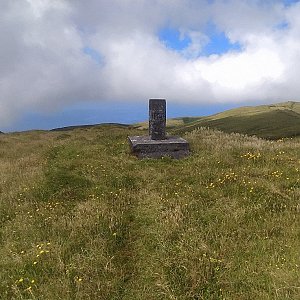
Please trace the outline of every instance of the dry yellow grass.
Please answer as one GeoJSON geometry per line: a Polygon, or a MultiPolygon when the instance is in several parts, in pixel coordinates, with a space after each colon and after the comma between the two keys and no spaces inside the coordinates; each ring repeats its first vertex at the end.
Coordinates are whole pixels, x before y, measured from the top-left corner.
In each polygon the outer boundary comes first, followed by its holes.
{"type": "MultiPolygon", "coordinates": [[[[184,123],[182,119],[168,119],[167,118],[166,125],[168,129],[178,126],[184,125],[184,123]]],[[[141,123],[136,123],[135,126],[136,126],[141,130],[147,130],[149,127],[149,122],[139,122],[141,123]]]]}

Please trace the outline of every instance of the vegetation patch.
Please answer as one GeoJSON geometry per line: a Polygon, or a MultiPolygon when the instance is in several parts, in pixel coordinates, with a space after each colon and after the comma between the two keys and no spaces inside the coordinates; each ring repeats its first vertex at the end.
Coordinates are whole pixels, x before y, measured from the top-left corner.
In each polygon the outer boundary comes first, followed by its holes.
{"type": "Polygon", "coordinates": [[[191,143],[192,155],[182,160],[173,160],[169,158],[139,160],[130,155],[126,136],[146,134],[142,129],[112,125],[71,130],[67,134],[60,132],[28,132],[1,135],[0,140],[0,196],[0,294],[3,299],[294,299],[300,298],[299,282],[300,214],[300,138],[287,138],[273,141],[201,128],[186,133],[185,138],[191,143]]]}
{"type": "Polygon", "coordinates": [[[275,140],[283,138],[299,136],[300,134],[300,103],[289,101],[289,102],[272,105],[266,105],[250,107],[244,107],[230,110],[211,116],[199,118],[181,118],[185,125],[177,128],[173,131],[177,134],[184,133],[202,127],[207,127],[213,129],[217,129],[229,133],[238,133],[257,136],[258,137],[271,140],[275,140]]]}

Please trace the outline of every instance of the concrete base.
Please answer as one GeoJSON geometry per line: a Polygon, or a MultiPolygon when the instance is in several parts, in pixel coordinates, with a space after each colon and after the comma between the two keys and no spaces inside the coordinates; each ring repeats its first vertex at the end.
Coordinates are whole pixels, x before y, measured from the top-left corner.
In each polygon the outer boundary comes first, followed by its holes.
{"type": "Polygon", "coordinates": [[[131,150],[131,152],[139,158],[160,158],[164,156],[168,156],[174,158],[179,159],[189,155],[189,146],[188,142],[184,139],[179,137],[173,136],[169,136],[163,140],[151,140],[149,136],[132,136],[128,138],[129,143],[131,150]]]}

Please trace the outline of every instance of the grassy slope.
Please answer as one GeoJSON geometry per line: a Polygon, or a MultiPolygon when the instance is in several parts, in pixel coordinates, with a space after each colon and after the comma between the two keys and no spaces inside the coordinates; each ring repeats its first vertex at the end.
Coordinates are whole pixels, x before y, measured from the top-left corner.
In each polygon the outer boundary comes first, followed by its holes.
{"type": "Polygon", "coordinates": [[[290,101],[288,102],[275,104],[250,107],[243,107],[222,112],[211,116],[199,118],[194,121],[188,117],[184,125],[178,128],[177,132],[179,133],[193,130],[193,129],[201,127],[206,127],[218,129],[229,133],[233,132],[246,134],[249,135],[255,135],[259,137],[271,139],[279,139],[285,137],[300,136],[300,103],[290,101]]]}
{"type": "Polygon", "coordinates": [[[131,125],[115,123],[101,123],[101,124],[83,125],[68,126],[64,127],[55,128],[50,131],[63,131],[63,132],[67,131],[71,131],[77,129],[87,129],[100,126],[102,127],[106,126],[110,127],[109,126],[129,127],[131,126],[131,125]]]}
{"type": "Polygon", "coordinates": [[[252,115],[240,116],[231,116],[209,120],[205,119],[200,121],[194,122],[177,129],[177,133],[182,132],[190,131],[201,126],[204,127],[215,128],[229,133],[233,132],[251,135],[255,135],[262,138],[273,139],[278,139],[286,137],[300,136],[300,114],[290,110],[276,110],[252,115]]]}
{"type": "Polygon", "coordinates": [[[204,129],[194,130],[186,135],[193,149],[193,155],[183,160],[138,160],[128,154],[127,135],[141,134],[141,131],[115,126],[102,126],[65,132],[29,132],[0,135],[0,293],[2,299],[206,299],[299,299],[300,200],[300,139],[287,139],[274,142],[204,129]]]}
{"type": "Polygon", "coordinates": [[[300,102],[288,101],[286,102],[281,103],[266,105],[254,106],[250,106],[242,107],[225,111],[211,116],[207,117],[207,119],[214,120],[223,118],[228,117],[251,116],[263,113],[266,113],[281,110],[289,110],[293,111],[297,113],[300,113],[300,102]]]}

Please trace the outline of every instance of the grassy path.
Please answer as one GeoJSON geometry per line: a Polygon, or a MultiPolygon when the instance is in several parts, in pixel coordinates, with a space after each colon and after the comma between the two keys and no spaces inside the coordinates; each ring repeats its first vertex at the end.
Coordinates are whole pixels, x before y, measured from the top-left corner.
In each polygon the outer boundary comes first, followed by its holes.
{"type": "Polygon", "coordinates": [[[195,130],[187,136],[193,148],[193,156],[179,161],[166,158],[159,160],[138,160],[128,154],[126,135],[135,131],[114,126],[106,126],[90,129],[50,133],[34,132],[0,136],[0,167],[1,171],[0,200],[0,299],[192,299],[296,299],[300,297],[299,257],[300,237],[300,166],[299,139],[269,142],[237,135],[229,135],[207,130],[195,130]]]}

